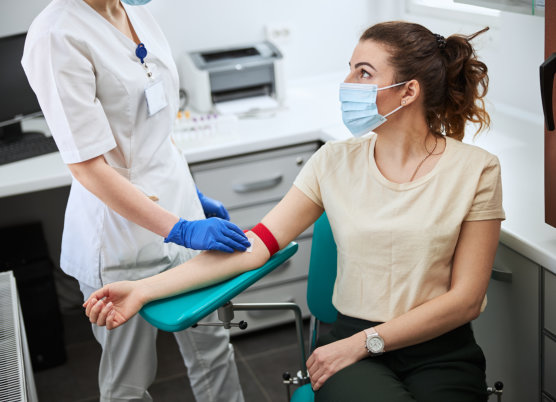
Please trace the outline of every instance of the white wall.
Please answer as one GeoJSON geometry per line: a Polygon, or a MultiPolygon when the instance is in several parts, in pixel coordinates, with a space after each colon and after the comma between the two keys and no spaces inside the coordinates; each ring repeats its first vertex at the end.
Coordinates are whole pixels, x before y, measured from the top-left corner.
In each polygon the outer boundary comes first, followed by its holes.
{"type": "Polygon", "coordinates": [[[503,104],[510,107],[515,113],[524,114],[533,119],[542,119],[542,106],[540,97],[539,66],[544,60],[544,18],[540,17],[508,12],[501,12],[498,18],[489,17],[485,18],[466,19],[456,14],[445,16],[439,15],[433,16],[414,12],[402,14],[401,18],[423,24],[434,32],[447,36],[456,32],[468,34],[478,31],[487,25],[491,27],[490,31],[476,38],[474,42],[479,55],[489,68],[489,75],[490,81],[488,97],[489,102],[494,106],[503,104]]]}
{"type": "MultiPolygon", "coordinates": [[[[287,43],[278,45],[286,55],[285,66],[287,79],[306,77],[345,69],[347,74],[347,64],[353,48],[360,34],[369,24],[370,4],[369,0],[350,0],[347,8],[346,3],[335,0],[283,0],[279,1],[259,0],[207,0],[203,1],[183,0],[153,0],[148,6],[165,32],[172,48],[175,57],[184,51],[245,44],[251,42],[265,39],[265,27],[270,24],[284,25],[290,28],[291,36],[287,43]]],[[[48,4],[50,0],[0,0],[0,36],[26,31],[35,15],[48,4]]]]}

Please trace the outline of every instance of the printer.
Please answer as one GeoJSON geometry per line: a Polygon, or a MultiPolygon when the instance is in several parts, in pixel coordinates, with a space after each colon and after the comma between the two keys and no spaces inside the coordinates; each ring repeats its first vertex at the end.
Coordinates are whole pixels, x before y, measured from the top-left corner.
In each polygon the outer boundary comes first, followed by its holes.
{"type": "Polygon", "coordinates": [[[276,46],[267,41],[263,41],[245,46],[232,47],[218,50],[196,51],[184,53],[179,64],[180,86],[186,93],[189,104],[196,112],[207,113],[216,110],[218,103],[260,96],[271,97],[280,105],[284,99],[283,56],[276,46]]]}

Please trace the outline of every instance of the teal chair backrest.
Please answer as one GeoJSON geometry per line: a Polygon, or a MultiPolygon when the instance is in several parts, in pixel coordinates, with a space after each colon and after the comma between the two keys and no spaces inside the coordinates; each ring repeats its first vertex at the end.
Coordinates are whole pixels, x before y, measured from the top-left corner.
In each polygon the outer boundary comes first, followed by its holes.
{"type": "Polygon", "coordinates": [[[327,216],[326,212],[315,222],[313,232],[308,281],[307,292],[307,298],[308,306],[312,314],[320,321],[330,323],[336,321],[337,315],[337,311],[332,304],[332,296],[337,270],[337,252],[336,245],[327,216]]]}

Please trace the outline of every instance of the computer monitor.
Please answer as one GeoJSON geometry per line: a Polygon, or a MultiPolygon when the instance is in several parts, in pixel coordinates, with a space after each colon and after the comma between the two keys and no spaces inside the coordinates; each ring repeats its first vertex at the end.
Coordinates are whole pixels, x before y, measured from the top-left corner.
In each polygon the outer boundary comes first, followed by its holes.
{"type": "Polygon", "coordinates": [[[12,139],[16,140],[27,133],[22,132],[21,123],[25,119],[41,115],[41,110],[37,99],[29,84],[21,63],[26,35],[26,33],[23,33],[0,38],[0,139],[5,141],[12,139]]]}

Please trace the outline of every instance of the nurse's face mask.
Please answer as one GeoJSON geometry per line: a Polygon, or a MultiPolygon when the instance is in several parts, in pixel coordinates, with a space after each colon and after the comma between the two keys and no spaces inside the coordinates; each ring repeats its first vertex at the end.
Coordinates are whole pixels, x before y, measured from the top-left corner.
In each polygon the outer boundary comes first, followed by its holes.
{"type": "Polygon", "coordinates": [[[343,83],[340,84],[340,98],[342,110],[342,118],[345,125],[355,137],[359,137],[373,130],[385,122],[389,116],[403,107],[403,104],[384,116],[379,115],[376,100],[378,91],[387,89],[405,84],[407,81],[380,88],[375,84],[343,83]]]}
{"type": "Polygon", "coordinates": [[[150,2],[152,0],[121,0],[123,3],[134,6],[140,5],[144,5],[150,2]]]}

